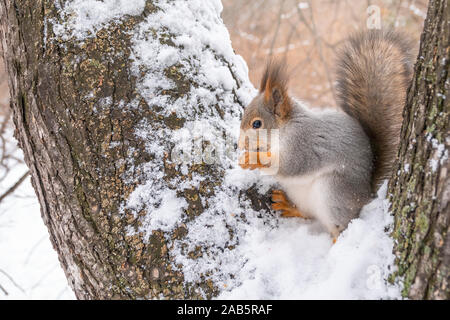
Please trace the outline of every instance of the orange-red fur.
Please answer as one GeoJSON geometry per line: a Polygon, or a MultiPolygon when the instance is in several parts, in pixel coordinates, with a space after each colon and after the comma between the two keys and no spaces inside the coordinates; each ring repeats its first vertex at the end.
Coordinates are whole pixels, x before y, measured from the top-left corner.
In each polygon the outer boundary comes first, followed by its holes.
{"type": "Polygon", "coordinates": [[[264,94],[264,99],[267,104],[273,106],[275,113],[283,120],[289,117],[292,110],[292,105],[287,90],[288,79],[287,75],[285,62],[272,60],[267,65],[260,84],[260,92],[264,94]]]}

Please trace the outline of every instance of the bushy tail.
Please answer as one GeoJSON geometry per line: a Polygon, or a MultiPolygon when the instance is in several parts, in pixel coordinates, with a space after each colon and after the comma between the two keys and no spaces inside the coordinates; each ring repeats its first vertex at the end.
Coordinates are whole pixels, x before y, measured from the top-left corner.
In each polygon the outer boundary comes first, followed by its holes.
{"type": "Polygon", "coordinates": [[[389,177],[397,154],[399,144],[403,110],[407,91],[412,77],[413,61],[410,43],[401,35],[393,31],[369,30],[353,35],[341,49],[338,56],[337,71],[337,93],[339,105],[345,112],[359,121],[370,139],[374,155],[373,185],[374,189],[385,179],[389,177]]]}

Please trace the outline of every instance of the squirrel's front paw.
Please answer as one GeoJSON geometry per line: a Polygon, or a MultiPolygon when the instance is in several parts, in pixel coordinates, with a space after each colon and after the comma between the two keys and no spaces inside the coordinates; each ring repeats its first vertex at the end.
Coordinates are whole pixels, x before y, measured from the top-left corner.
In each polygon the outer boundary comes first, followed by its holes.
{"type": "Polygon", "coordinates": [[[283,191],[279,190],[274,190],[272,193],[272,209],[278,211],[282,211],[281,214],[282,217],[300,217],[306,219],[306,218],[294,205],[290,203],[283,191]]]}
{"type": "Polygon", "coordinates": [[[247,151],[240,157],[239,161],[239,165],[244,169],[254,170],[255,169],[266,168],[270,167],[270,160],[268,164],[261,163],[261,159],[270,159],[272,153],[268,152],[263,152],[247,151]]]}

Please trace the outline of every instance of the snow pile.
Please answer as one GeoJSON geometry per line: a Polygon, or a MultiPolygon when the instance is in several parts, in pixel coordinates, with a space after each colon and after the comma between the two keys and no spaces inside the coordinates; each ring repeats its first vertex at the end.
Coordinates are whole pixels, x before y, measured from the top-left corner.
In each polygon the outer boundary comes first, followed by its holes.
{"type": "MultiPolygon", "coordinates": [[[[190,116],[195,115],[200,119],[206,119],[210,122],[218,121],[226,123],[211,124],[221,128],[230,122],[235,122],[240,111],[235,100],[235,93],[243,104],[248,103],[252,89],[248,79],[248,71],[245,63],[241,57],[234,54],[228,32],[219,17],[223,6],[219,0],[204,1],[196,0],[190,1],[159,1],[155,2],[159,9],[156,13],[150,15],[138,26],[134,40],[133,57],[136,76],[145,67],[146,74],[140,84],[140,91],[149,105],[166,106],[164,114],[169,115],[174,111],[179,116],[190,116]],[[184,79],[192,84],[188,93],[175,99],[162,91],[173,89],[175,85],[174,81],[166,76],[167,68],[177,76],[181,75],[184,79]],[[225,112],[225,119],[213,118],[214,112],[203,114],[208,108],[218,103],[225,112]],[[218,102],[217,97],[223,100],[218,102]]],[[[227,126],[226,131],[231,132],[231,128],[227,126]]]]}
{"type": "MultiPolygon", "coordinates": [[[[146,234],[150,235],[152,231],[157,230],[170,231],[174,229],[181,220],[181,217],[183,210],[187,205],[185,200],[176,197],[176,193],[172,190],[167,190],[158,196],[153,198],[153,200],[157,200],[158,205],[155,205],[151,212],[151,216],[147,219],[143,230],[146,234]]],[[[133,193],[129,202],[129,207],[133,207],[133,202],[136,196],[142,195],[142,189],[138,189],[138,191],[133,193]]],[[[152,187],[147,193],[154,195],[152,187]]]]}
{"type": "Polygon", "coordinates": [[[399,285],[389,285],[385,280],[389,274],[394,261],[393,248],[393,241],[385,230],[392,224],[393,219],[388,212],[388,200],[385,199],[387,182],[378,191],[378,198],[365,206],[359,219],[354,219],[333,246],[330,236],[317,223],[300,219],[280,219],[276,228],[255,229],[244,237],[241,249],[249,259],[240,274],[242,285],[224,293],[219,297],[226,299],[397,299],[401,298],[399,285]]]}
{"type": "Polygon", "coordinates": [[[433,155],[430,159],[430,160],[429,164],[432,172],[436,172],[439,166],[439,165],[443,165],[448,159],[448,151],[445,147],[445,143],[439,143],[439,141],[430,134],[427,134],[426,138],[428,142],[430,142],[433,148],[433,155]]]}
{"type": "Polygon", "coordinates": [[[126,15],[137,15],[141,14],[145,6],[145,0],[73,0],[65,5],[64,9],[59,6],[58,2],[55,3],[59,10],[66,15],[65,25],[54,24],[53,29],[56,35],[66,40],[71,36],[81,39],[85,37],[89,34],[93,35],[100,27],[112,20],[116,20],[126,15]]]}

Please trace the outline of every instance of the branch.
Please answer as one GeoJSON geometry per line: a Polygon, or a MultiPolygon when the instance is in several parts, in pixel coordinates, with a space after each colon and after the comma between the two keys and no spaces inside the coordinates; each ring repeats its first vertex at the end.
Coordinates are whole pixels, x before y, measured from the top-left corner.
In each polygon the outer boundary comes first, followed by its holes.
{"type": "Polygon", "coordinates": [[[4,270],[0,269],[0,273],[4,274],[11,282],[14,286],[18,288],[21,292],[25,294],[25,292],[23,288],[15,282],[13,278],[7,273],[4,270]]]}
{"type": "Polygon", "coordinates": [[[0,290],[3,291],[6,296],[9,295],[7,291],[1,286],[1,283],[0,285],[0,290]]]}
{"type": "Polygon", "coordinates": [[[30,173],[30,171],[27,171],[16,183],[7,190],[4,194],[0,196],[0,203],[10,194],[14,192],[21,184],[27,177],[30,173]]]}
{"type": "Polygon", "coordinates": [[[274,46],[276,41],[281,23],[281,19],[283,11],[283,8],[285,0],[282,0],[280,6],[279,10],[277,23],[275,32],[273,36],[269,54],[269,59],[272,57],[273,53],[274,46]]]}

